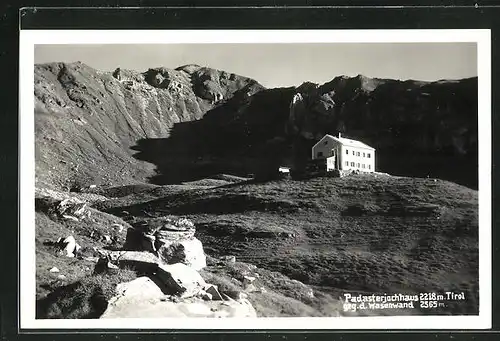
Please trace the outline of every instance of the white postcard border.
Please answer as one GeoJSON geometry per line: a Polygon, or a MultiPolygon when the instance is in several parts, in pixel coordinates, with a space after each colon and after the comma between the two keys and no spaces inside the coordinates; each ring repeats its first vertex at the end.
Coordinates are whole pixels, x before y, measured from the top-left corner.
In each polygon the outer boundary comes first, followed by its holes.
{"type": "Polygon", "coordinates": [[[492,269],[491,252],[491,96],[491,31],[487,29],[447,30],[20,30],[20,102],[19,121],[20,169],[19,198],[20,286],[20,303],[20,329],[177,329],[239,329],[250,330],[301,329],[309,330],[340,329],[344,330],[415,329],[491,329],[491,273],[492,269]],[[420,43],[477,42],[478,64],[479,186],[479,316],[405,316],[306,318],[299,317],[287,318],[240,318],[222,319],[200,318],[59,320],[35,320],[35,216],[34,197],[35,175],[34,132],[34,46],[38,44],[149,44],[278,43],[420,43]]]}

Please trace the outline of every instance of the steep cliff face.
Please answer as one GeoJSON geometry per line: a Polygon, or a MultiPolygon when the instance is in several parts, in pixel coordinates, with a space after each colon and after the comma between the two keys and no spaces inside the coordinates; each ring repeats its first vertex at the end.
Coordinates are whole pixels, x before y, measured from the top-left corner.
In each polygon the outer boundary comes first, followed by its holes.
{"type": "Polygon", "coordinates": [[[291,107],[289,131],[307,138],[319,139],[327,132],[338,131],[361,138],[381,149],[393,148],[410,149],[417,151],[430,152],[447,150],[458,155],[464,155],[477,148],[477,77],[458,81],[423,82],[409,81],[404,82],[390,80],[372,79],[362,76],[353,78],[337,77],[330,82],[312,89],[296,89],[300,96],[291,107]]]}
{"type": "Polygon", "coordinates": [[[260,89],[264,88],[254,80],[225,72],[193,65],[186,65],[175,70],[164,68],[154,68],[142,73],[117,68],[114,72],[101,72],[79,62],[70,64],[58,63],[35,65],[35,110],[36,166],[37,184],[45,186],[67,189],[94,184],[121,184],[136,180],[144,180],[155,174],[155,165],[138,160],[132,156],[137,152],[132,149],[138,140],[167,138],[174,123],[200,120],[208,110],[220,105],[237,91],[250,85],[260,89]]]}

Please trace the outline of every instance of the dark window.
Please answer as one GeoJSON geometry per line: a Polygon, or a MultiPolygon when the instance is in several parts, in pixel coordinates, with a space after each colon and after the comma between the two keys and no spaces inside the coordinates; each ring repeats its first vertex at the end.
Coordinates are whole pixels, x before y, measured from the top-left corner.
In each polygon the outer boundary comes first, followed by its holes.
{"type": "Polygon", "coordinates": [[[352,154],[355,155],[355,151],[353,151],[352,154]]]}
{"type": "Polygon", "coordinates": [[[357,168],[359,168],[360,167],[360,163],[357,163],[357,168]]]}
{"type": "Polygon", "coordinates": [[[346,154],[348,154],[348,150],[346,148],[346,154]]]}
{"type": "Polygon", "coordinates": [[[370,153],[368,153],[367,156],[369,159],[371,157],[370,153]]]}
{"type": "Polygon", "coordinates": [[[327,145],[328,144],[328,140],[325,140],[324,143],[324,145],[327,145]]]}
{"type": "Polygon", "coordinates": [[[365,164],[362,164],[362,168],[364,169],[365,168],[365,164]]]}
{"type": "Polygon", "coordinates": [[[354,167],[355,165],[355,163],[353,162],[351,162],[351,166],[354,167]]]}
{"type": "Polygon", "coordinates": [[[357,156],[360,156],[360,152],[357,152],[357,156]]]}
{"type": "Polygon", "coordinates": [[[323,152],[318,152],[317,155],[319,157],[323,156],[323,152]]]}
{"type": "Polygon", "coordinates": [[[349,166],[349,162],[347,161],[345,162],[346,166],[349,166]]]}
{"type": "Polygon", "coordinates": [[[372,166],[368,165],[368,169],[371,169],[371,167],[372,166]]]}
{"type": "Polygon", "coordinates": [[[362,156],[365,157],[365,153],[364,152],[362,156]]]}

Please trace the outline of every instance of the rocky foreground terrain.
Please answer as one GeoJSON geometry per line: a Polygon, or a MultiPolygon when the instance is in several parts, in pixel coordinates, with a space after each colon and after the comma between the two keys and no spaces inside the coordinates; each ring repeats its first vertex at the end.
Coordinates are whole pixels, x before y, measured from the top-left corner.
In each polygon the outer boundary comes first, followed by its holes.
{"type": "Polygon", "coordinates": [[[99,72],[81,63],[35,65],[37,318],[92,318],[182,316],[226,317],[233,316],[337,316],[347,314],[477,314],[478,308],[477,127],[477,80],[427,82],[338,77],[323,85],[305,83],[296,88],[266,89],[253,79],[190,64],[176,69],[156,68],[141,72],[117,69],[113,72],[99,72]],[[342,178],[276,179],[273,175],[279,165],[291,165],[298,175],[309,154],[309,148],[321,135],[339,131],[377,147],[378,168],[393,174],[352,175],[342,178]],[[424,309],[344,312],[339,297],[346,293],[418,292],[464,291],[466,301],[450,302],[432,311],[424,309]]]}

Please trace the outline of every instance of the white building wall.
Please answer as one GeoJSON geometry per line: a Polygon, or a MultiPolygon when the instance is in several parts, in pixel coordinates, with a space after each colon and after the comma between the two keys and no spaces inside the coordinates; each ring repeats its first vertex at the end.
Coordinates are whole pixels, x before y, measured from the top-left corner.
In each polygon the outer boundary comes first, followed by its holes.
{"type": "Polygon", "coordinates": [[[336,169],[336,158],[334,157],[330,157],[328,158],[327,159],[327,171],[331,171],[336,169]]]}
{"type": "Polygon", "coordinates": [[[366,172],[375,172],[375,152],[374,150],[362,148],[344,146],[343,144],[341,151],[341,170],[358,170],[366,172]]]}
{"type": "Polygon", "coordinates": [[[335,146],[335,141],[334,141],[329,138],[325,136],[324,138],[319,141],[319,143],[312,148],[312,159],[317,159],[326,158],[332,156],[332,150],[335,146]]]}
{"type": "MultiPolygon", "coordinates": [[[[339,169],[344,170],[358,170],[366,172],[375,172],[375,150],[366,148],[354,147],[350,147],[337,142],[326,136],[325,135],[312,149],[312,159],[317,159],[328,158],[334,155],[333,149],[335,150],[338,160],[339,169]]],[[[327,160],[327,169],[330,170],[330,166],[327,160]]],[[[337,168],[336,161],[333,169],[337,168]]]]}

